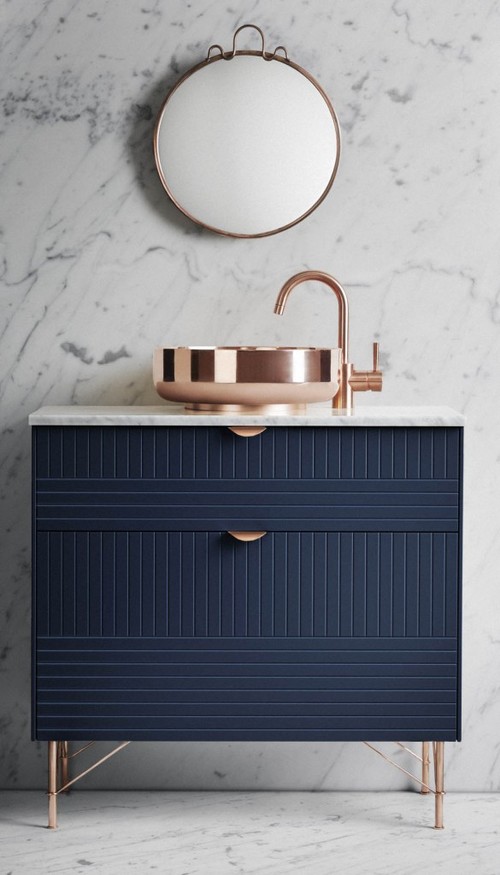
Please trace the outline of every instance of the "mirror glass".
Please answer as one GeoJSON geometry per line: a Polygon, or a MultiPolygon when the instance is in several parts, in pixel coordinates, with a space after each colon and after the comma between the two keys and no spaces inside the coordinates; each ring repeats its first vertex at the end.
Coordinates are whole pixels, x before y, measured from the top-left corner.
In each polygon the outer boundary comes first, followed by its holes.
{"type": "Polygon", "coordinates": [[[156,165],[164,187],[175,205],[192,220],[213,231],[234,237],[257,237],[277,233],[300,221],[316,208],[329,191],[336,173],[340,152],[339,125],[332,105],[318,83],[305,71],[287,59],[275,54],[265,59],[260,52],[235,52],[230,59],[219,54],[191,69],[179,80],[165,100],[157,121],[154,139],[156,165]]]}

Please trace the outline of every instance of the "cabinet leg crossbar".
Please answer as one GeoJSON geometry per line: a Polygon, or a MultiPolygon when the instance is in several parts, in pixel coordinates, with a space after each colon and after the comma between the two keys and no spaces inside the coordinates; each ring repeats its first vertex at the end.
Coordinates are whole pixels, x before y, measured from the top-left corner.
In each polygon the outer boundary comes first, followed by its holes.
{"type": "MultiPolygon", "coordinates": [[[[73,778],[69,779],[69,761],[93,746],[96,742],[90,742],[70,754],[68,741],[49,741],[48,746],[48,828],[53,829],[57,828],[57,797],[60,793],[67,792],[72,785],[101,765],[130,744],[130,740],[123,742],[73,778]]],[[[368,742],[362,742],[390,764],[419,784],[422,794],[433,793],[435,798],[435,829],[443,829],[444,764],[444,742],[422,742],[422,755],[417,754],[401,742],[396,742],[397,746],[416,759],[421,765],[421,779],[417,776],[397,763],[378,748],[368,742]],[[434,789],[429,785],[430,759],[429,753],[432,744],[434,771],[434,789]]]]}
{"type": "Polygon", "coordinates": [[[67,741],[49,741],[48,746],[48,829],[55,829],[57,825],[57,797],[60,793],[67,792],[72,785],[101,765],[130,744],[130,740],[123,742],[73,778],[69,780],[69,760],[77,756],[92,746],[94,742],[89,743],[73,753],[69,754],[69,745],[67,741]],[[58,772],[60,776],[58,783],[58,772]]]}
{"type": "Polygon", "coordinates": [[[362,742],[386,761],[420,785],[422,794],[433,793],[435,798],[435,829],[443,829],[443,809],[444,783],[444,742],[432,742],[434,769],[434,788],[430,787],[429,780],[430,759],[429,754],[430,742],[422,742],[422,755],[420,756],[400,742],[396,742],[397,745],[420,762],[422,774],[420,778],[397,763],[382,751],[367,741],[362,742]]]}

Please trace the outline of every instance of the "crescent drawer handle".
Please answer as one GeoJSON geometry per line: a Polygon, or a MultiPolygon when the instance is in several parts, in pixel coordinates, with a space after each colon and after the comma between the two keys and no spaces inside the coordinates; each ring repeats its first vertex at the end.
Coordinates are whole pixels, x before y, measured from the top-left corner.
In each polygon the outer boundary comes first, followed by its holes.
{"type": "Polygon", "coordinates": [[[265,431],[267,427],[257,426],[228,426],[228,429],[238,436],[246,437],[250,437],[255,436],[265,431]]]}
{"type": "Polygon", "coordinates": [[[243,542],[250,542],[255,541],[263,537],[268,533],[265,531],[228,531],[228,534],[237,540],[243,542]]]}

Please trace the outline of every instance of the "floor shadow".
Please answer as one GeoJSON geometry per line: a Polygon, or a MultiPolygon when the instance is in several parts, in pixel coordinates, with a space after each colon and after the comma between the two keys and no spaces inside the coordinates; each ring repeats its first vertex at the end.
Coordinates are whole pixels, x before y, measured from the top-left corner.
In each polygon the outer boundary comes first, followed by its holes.
{"type": "Polygon", "coordinates": [[[4,824],[10,826],[17,826],[33,828],[38,829],[48,829],[47,825],[40,823],[34,823],[28,820],[19,819],[14,817],[8,818],[0,816],[0,824],[4,824]]]}

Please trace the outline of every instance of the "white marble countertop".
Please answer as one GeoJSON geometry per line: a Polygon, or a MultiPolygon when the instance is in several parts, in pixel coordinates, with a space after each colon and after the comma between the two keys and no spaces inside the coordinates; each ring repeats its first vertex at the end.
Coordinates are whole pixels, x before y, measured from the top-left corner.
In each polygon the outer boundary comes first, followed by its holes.
{"type": "Polygon", "coordinates": [[[307,426],[462,426],[466,423],[464,416],[451,408],[443,406],[385,407],[357,407],[354,413],[350,415],[332,410],[331,406],[321,405],[310,406],[306,412],[298,414],[248,414],[192,413],[185,411],[182,405],[165,404],[156,406],[49,406],[40,408],[29,416],[29,425],[135,425],[148,426],[171,425],[175,426],[186,425],[200,426],[213,425],[227,426],[242,425],[288,426],[292,425],[307,426]]]}

